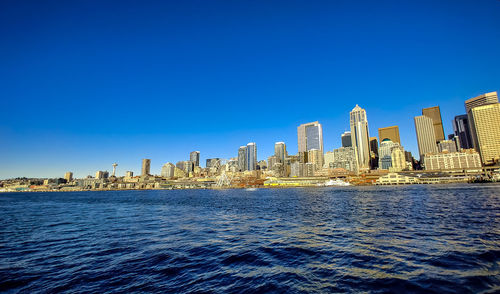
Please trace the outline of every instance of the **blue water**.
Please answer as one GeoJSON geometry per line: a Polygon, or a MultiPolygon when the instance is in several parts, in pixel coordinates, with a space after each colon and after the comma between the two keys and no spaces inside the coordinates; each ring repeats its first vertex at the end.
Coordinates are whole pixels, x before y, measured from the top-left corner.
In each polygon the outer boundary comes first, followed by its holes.
{"type": "Polygon", "coordinates": [[[20,193],[0,194],[0,290],[11,292],[100,292],[254,293],[259,292],[299,293],[318,292],[417,292],[432,293],[455,292],[500,292],[500,185],[473,185],[291,189],[227,190],[123,191],[48,193],[20,193]]]}

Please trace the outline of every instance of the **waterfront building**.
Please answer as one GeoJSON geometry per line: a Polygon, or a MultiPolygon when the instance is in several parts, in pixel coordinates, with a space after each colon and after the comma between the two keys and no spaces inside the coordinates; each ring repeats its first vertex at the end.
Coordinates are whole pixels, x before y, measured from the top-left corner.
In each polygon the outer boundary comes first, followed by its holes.
{"type": "Polygon", "coordinates": [[[356,151],[359,169],[369,169],[371,160],[370,153],[369,138],[368,123],[367,118],[366,111],[357,105],[356,105],[350,113],[350,125],[352,137],[352,145],[356,151]]]}
{"type": "Polygon", "coordinates": [[[349,131],[345,131],[341,136],[342,147],[352,147],[352,143],[351,132],[349,131]]]}
{"type": "Polygon", "coordinates": [[[142,164],[141,175],[143,176],[150,175],[150,171],[151,159],[144,159],[142,160],[142,164]]]}
{"type": "Polygon", "coordinates": [[[425,170],[445,170],[478,168],[482,167],[479,153],[472,149],[465,149],[460,152],[446,152],[435,154],[428,154],[424,159],[425,170]]]}
{"type": "Polygon", "coordinates": [[[247,167],[246,162],[247,164],[246,157],[246,146],[240,146],[238,150],[238,157],[237,162],[238,160],[238,168],[240,172],[246,171],[247,169],[247,167]]]}
{"type": "Polygon", "coordinates": [[[324,154],[324,160],[323,167],[328,168],[333,168],[334,158],[335,153],[331,151],[329,151],[324,154]]]}
{"type": "Polygon", "coordinates": [[[417,137],[418,146],[420,158],[422,160],[426,153],[437,153],[437,145],[435,140],[436,136],[434,130],[435,130],[434,125],[432,119],[426,116],[422,115],[423,116],[418,116],[414,118],[415,126],[417,137]]]}
{"type": "Polygon", "coordinates": [[[495,103],[471,108],[469,115],[471,125],[473,140],[475,148],[479,153],[483,164],[488,165],[497,164],[500,160],[500,103],[495,103]]]}
{"type": "Polygon", "coordinates": [[[439,106],[433,106],[435,107],[431,107],[422,109],[422,115],[423,115],[432,119],[435,137],[435,143],[437,143],[445,139],[444,131],[442,121],[440,110],[439,106]]]}
{"type": "Polygon", "coordinates": [[[196,167],[200,166],[200,152],[198,151],[192,151],[190,154],[190,160],[193,164],[196,167]]]}
{"type": "MultiPolygon", "coordinates": [[[[475,107],[493,104],[499,103],[497,92],[489,92],[491,93],[486,93],[473,98],[469,99],[465,101],[465,107],[467,115],[468,115],[471,109],[475,107]]],[[[470,122],[470,118],[469,116],[469,120],[470,122]]]]}
{"type": "Polygon", "coordinates": [[[307,152],[312,149],[316,149],[320,150],[321,154],[323,154],[323,146],[322,125],[317,121],[313,122],[300,125],[297,129],[298,137],[298,152],[307,152]]]}
{"type": "Polygon", "coordinates": [[[446,151],[451,152],[455,152],[459,151],[456,146],[456,142],[451,140],[442,140],[442,141],[438,143],[438,152],[441,152],[439,153],[446,151]]]}
{"type": "Polygon", "coordinates": [[[455,116],[454,120],[452,121],[453,123],[454,135],[458,137],[459,139],[460,145],[460,149],[469,149],[474,148],[469,122],[468,116],[466,113],[465,115],[461,115],[455,116]]]}
{"type": "Polygon", "coordinates": [[[416,184],[420,182],[420,180],[416,177],[409,176],[403,175],[396,173],[392,172],[388,174],[383,176],[382,176],[376,180],[375,184],[378,185],[397,185],[412,184],[416,184]]]}
{"type": "Polygon", "coordinates": [[[275,153],[274,155],[277,157],[278,161],[278,162],[283,163],[285,162],[285,159],[287,155],[286,148],[286,146],[284,142],[276,142],[274,147],[275,153]]]}
{"type": "Polygon", "coordinates": [[[340,168],[357,173],[359,170],[359,166],[357,160],[357,154],[354,147],[340,147],[342,148],[335,149],[333,150],[334,154],[334,159],[333,168],[340,168]]]}
{"type": "Polygon", "coordinates": [[[396,143],[401,144],[399,131],[399,127],[397,126],[391,126],[389,127],[379,128],[378,130],[380,143],[381,142],[386,139],[388,139],[393,142],[396,143]]]}
{"type": "Polygon", "coordinates": [[[257,148],[256,144],[252,142],[253,143],[248,143],[246,147],[246,162],[247,170],[252,171],[257,170],[257,148]]]}
{"type": "Polygon", "coordinates": [[[161,176],[165,178],[171,178],[175,176],[175,170],[176,166],[173,164],[169,162],[164,164],[161,170],[161,176]]]}
{"type": "Polygon", "coordinates": [[[71,172],[66,172],[64,176],[64,178],[68,183],[72,181],[73,179],[73,173],[71,172]]]}
{"type": "Polygon", "coordinates": [[[323,155],[319,149],[312,149],[308,151],[308,163],[312,163],[315,171],[319,169],[322,168],[323,164],[323,155]]]}

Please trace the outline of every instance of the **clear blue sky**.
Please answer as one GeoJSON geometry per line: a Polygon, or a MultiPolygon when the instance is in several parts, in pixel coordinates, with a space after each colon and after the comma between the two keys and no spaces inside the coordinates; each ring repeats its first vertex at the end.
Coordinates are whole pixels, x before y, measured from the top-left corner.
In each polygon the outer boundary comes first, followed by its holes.
{"type": "Polygon", "coordinates": [[[403,147],[417,154],[413,117],[421,114],[421,108],[437,105],[441,107],[446,135],[452,132],[451,118],[464,112],[463,101],[485,92],[500,91],[500,0],[458,1],[88,1],[33,1],[5,0],[0,2],[0,178],[23,176],[34,177],[62,177],[65,171],[72,171],[79,178],[100,170],[111,170],[111,164],[117,161],[119,176],[127,170],[139,172],[142,158],[152,158],[152,173],[159,173],[163,163],[189,159],[189,151],[200,150],[203,164],[207,157],[236,157],[238,147],[249,142],[257,142],[259,160],[272,155],[274,142],[285,141],[290,154],[297,153],[296,127],[301,123],[319,120],[323,125],[325,151],[340,147],[340,134],[349,127],[349,112],[357,103],[367,111],[371,136],[378,136],[378,127],[399,125],[403,147]]]}

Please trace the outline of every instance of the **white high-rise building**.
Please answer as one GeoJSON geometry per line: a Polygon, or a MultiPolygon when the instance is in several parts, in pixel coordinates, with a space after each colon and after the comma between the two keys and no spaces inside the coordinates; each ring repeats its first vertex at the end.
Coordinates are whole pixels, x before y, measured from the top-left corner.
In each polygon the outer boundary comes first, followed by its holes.
{"type": "Polygon", "coordinates": [[[257,169],[257,147],[255,143],[248,143],[246,147],[246,160],[247,170],[252,171],[257,169]]]}
{"type": "Polygon", "coordinates": [[[280,163],[284,163],[287,155],[286,150],[286,146],[284,142],[276,142],[275,145],[275,155],[280,163]]]}
{"type": "Polygon", "coordinates": [[[438,151],[435,134],[433,121],[432,118],[422,115],[423,116],[418,116],[414,118],[418,144],[418,147],[421,161],[425,155],[431,153],[437,153],[438,151]]]}
{"type": "Polygon", "coordinates": [[[170,163],[165,163],[167,164],[164,164],[161,170],[161,176],[166,178],[170,178],[174,177],[175,170],[176,166],[174,164],[170,163]]]}
{"type": "Polygon", "coordinates": [[[368,123],[367,118],[366,111],[357,105],[356,105],[350,113],[350,122],[352,145],[356,150],[358,162],[360,170],[363,169],[370,169],[370,153],[369,138],[368,123]]]}

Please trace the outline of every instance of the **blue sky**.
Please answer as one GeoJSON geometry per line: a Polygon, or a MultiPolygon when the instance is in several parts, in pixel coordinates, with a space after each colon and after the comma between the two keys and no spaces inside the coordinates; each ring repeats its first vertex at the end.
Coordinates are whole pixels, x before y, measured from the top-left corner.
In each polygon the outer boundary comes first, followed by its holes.
{"type": "Polygon", "coordinates": [[[378,136],[378,127],[399,125],[403,147],[417,154],[413,117],[421,114],[421,108],[440,105],[446,134],[452,133],[451,118],[464,112],[463,101],[485,92],[500,91],[500,1],[194,1],[8,1],[0,1],[0,178],[23,176],[34,177],[57,177],[71,170],[79,178],[100,170],[111,170],[111,164],[117,161],[119,176],[130,170],[140,172],[141,158],[152,158],[152,173],[159,173],[163,163],[189,159],[189,151],[200,150],[203,164],[207,157],[236,157],[238,147],[249,142],[257,142],[259,160],[272,155],[274,142],[285,141],[290,154],[297,153],[296,127],[302,123],[319,120],[323,125],[325,151],[340,147],[340,134],[349,128],[349,112],[357,103],[367,111],[371,136],[378,136]]]}

